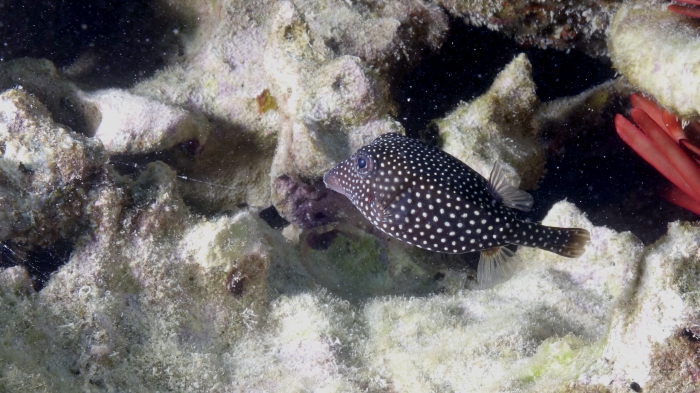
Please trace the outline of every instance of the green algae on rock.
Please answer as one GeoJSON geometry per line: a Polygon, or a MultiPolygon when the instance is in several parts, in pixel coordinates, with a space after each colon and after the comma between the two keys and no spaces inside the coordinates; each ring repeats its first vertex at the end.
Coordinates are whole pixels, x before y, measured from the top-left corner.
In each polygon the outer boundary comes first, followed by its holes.
{"type": "Polygon", "coordinates": [[[447,257],[425,251],[388,240],[384,237],[379,238],[360,229],[347,225],[337,225],[325,233],[334,237],[331,245],[323,250],[316,250],[305,245],[309,237],[314,235],[314,231],[306,232],[302,240],[301,259],[304,266],[315,281],[339,297],[359,304],[369,298],[378,296],[412,294],[428,294],[437,290],[439,285],[434,278],[433,269],[443,266],[448,262],[455,264],[459,263],[459,258],[453,256],[447,257]]]}

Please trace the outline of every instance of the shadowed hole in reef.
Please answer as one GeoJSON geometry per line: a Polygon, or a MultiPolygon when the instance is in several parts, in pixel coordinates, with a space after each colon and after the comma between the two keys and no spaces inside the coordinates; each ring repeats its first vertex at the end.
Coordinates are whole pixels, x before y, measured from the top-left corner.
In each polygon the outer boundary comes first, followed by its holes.
{"type": "Polygon", "coordinates": [[[228,275],[226,281],[226,289],[232,294],[236,297],[240,297],[244,295],[248,281],[248,277],[237,269],[234,268],[228,275]]]}
{"type": "Polygon", "coordinates": [[[281,216],[275,207],[272,204],[270,207],[263,209],[258,213],[260,218],[268,224],[271,228],[276,229],[282,229],[291,223],[281,216]]]}
{"type": "Polygon", "coordinates": [[[310,232],[309,233],[306,238],[306,244],[311,248],[315,250],[322,251],[329,249],[338,235],[338,231],[334,230],[322,233],[310,232]]]}
{"type": "MultiPolygon", "coordinates": [[[[569,130],[559,131],[575,135],[555,154],[548,149],[546,173],[536,190],[530,190],[535,200],[533,211],[519,216],[534,221],[542,220],[553,204],[564,199],[575,204],[586,213],[594,225],[605,225],[617,231],[631,231],[645,243],[650,244],[666,233],[667,223],[677,220],[698,220],[697,216],[663,200],[659,194],[669,183],[621,141],[613,128],[614,113],[627,113],[626,100],[621,99],[603,109],[600,115],[604,126],[572,125],[569,130]]],[[[399,105],[398,119],[404,126],[408,135],[420,138],[429,143],[436,143],[437,130],[428,124],[431,120],[445,116],[462,101],[468,102],[487,91],[497,74],[519,53],[526,53],[531,64],[538,97],[542,102],[577,94],[614,77],[614,71],[607,60],[597,60],[577,51],[568,52],[521,47],[498,33],[465,25],[461,20],[452,20],[450,33],[439,53],[425,60],[414,70],[393,85],[394,95],[399,105]]],[[[545,146],[554,138],[545,131],[540,135],[545,146]]]]}
{"type": "Polygon", "coordinates": [[[158,161],[166,163],[169,167],[173,168],[174,159],[172,149],[168,150],[164,150],[142,154],[114,154],[110,157],[109,162],[120,175],[129,177],[135,180],[148,166],[148,164],[158,161]]]}
{"type": "MultiPolygon", "coordinates": [[[[671,184],[667,180],[629,148],[618,136],[614,128],[613,120],[616,113],[628,113],[628,98],[624,97],[603,109],[600,115],[602,127],[591,127],[583,121],[579,124],[570,123],[566,126],[574,136],[558,149],[565,154],[548,154],[545,176],[541,179],[539,189],[531,191],[535,201],[535,206],[528,216],[534,220],[542,220],[552,204],[565,198],[585,212],[594,225],[605,225],[617,231],[630,231],[646,244],[651,244],[666,233],[668,223],[678,220],[698,220],[697,216],[664,200],[659,194],[671,184]]],[[[549,140],[552,136],[549,129],[542,129],[541,136],[543,142],[550,146],[549,140]]]]}
{"type": "Polygon", "coordinates": [[[696,333],[689,329],[684,329],[680,332],[679,336],[691,342],[695,343],[700,342],[700,337],[697,336],[696,333]]]}
{"type": "Polygon", "coordinates": [[[532,65],[533,78],[537,86],[537,95],[542,102],[577,94],[614,77],[614,72],[609,65],[574,50],[567,53],[558,50],[520,47],[515,42],[496,32],[467,25],[460,20],[452,19],[449,33],[438,54],[424,60],[418,67],[398,81],[392,81],[394,96],[399,104],[398,119],[405,128],[409,136],[419,137],[431,120],[443,117],[452,110],[462,101],[468,101],[486,92],[499,72],[520,53],[525,53],[532,65]]]}
{"type": "Polygon", "coordinates": [[[93,87],[126,86],[152,74],[182,53],[181,36],[194,27],[193,21],[186,21],[172,9],[147,0],[105,1],[80,0],[76,1],[60,1],[26,0],[0,3],[0,34],[3,38],[3,44],[0,48],[0,61],[6,61],[23,57],[46,58],[54,62],[57,67],[64,67],[66,75],[78,77],[82,81],[93,87]]]}
{"type": "MultiPolygon", "coordinates": [[[[174,146],[168,149],[139,154],[121,154],[119,153],[110,155],[109,163],[120,175],[129,177],[135,179],[147,168],[149,164],[157,161],[161,161],[173,169],[178,169],[177,160],[178,155],[191,157],[195,155],[196,151],[200,144],[198,140],[193,139],[174,146]]],[[[178,173],[178,178],[184,179],[181,173],[178,173]]]]}
{"type": "Polygon", "coordinates": [[[16,266],[22,266],[26,268],[32,283],[33,289],[38,292],[48,283],[50,276],[69,260],[72,249],[72,243],[66,240],[60,240],[48,247],[36,247],[31,250],[26,250],[24,246],[18,245],[12,242],[3,242],[0,246],[0,269],[16,266]]]}

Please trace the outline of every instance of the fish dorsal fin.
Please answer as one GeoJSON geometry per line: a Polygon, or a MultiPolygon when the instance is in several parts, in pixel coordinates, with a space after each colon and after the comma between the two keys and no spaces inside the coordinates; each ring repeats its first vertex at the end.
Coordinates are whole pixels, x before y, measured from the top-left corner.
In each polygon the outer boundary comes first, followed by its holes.
{"type": "Polygon", "coordinates": [[[520,264],[520,258],[513,251],[503,246],[486,249],[481,251],[477,272],[477,280],[480,288],[485,289],[504,282],[508,280],[519,268],[520,264]]]}
{"type": "Polygon", "coordinates": [[[518,189],[509,184],[504,172],[502,169],[501,164],[497,161],[494,165],[489,178],[488,189],[492,196],[502,202],[505,206],[527,212],[531,210],[534,202],[533,197],[528,193],[518,189]]]}

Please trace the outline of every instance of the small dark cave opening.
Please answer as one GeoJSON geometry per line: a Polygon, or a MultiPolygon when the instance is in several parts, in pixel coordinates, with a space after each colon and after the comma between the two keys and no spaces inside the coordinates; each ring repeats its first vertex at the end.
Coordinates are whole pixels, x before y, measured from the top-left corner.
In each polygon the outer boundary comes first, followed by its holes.
{"type": "MultiPolygon", "coordinates": [[[[269,207],[263,209],[258,212],[259,217],[264,221],[272,228],[278,230],[282,229],[290,224],[290,222],[280,215],[274,205],[270,205],[269,207]]],[[[318,214],[323,214],[319,212],[318,214]]]]}
{"type": "Polygon", "coordinates": [[[479,28],[467,25],[462,20],[452,19],[449,33],[439,53],[423,60],[419,66],[399,80],[393,81],[395,99],[399,102],[398,119],[406,129],[408,136],[419,137],[432,119],[444,117],[462,101],[468,101],[486,92],[499,72],[518,54],[525,53],[532,65],[534,80],[537,86],[537,95],[542,102],[566,96],[575,95],[614,77],[614,70],[603,60],[594,59],[579,51],[562,52],[557,50],[522,47],[506,37],[483,27],[479,28]]]}
{"type": "Polygon", "coordinates": [[[61,239],[51,245],[44,247],[35,247],[28,249],[23,246],[10,241],[6,241],[0,244],[0,269],[3,269],[15,266],[22,266],[27,269],[28,275],[31,280],[34,291],[39,292],[45,287],[49,280],[51,275],[69,260],[74,245],[69,241],[65,239],[61,239]]]}
{"type": "Polygon", "coordinates": [[[181,34],[191,29],[194,25],[171,10],[149,0],[107,1],[30,0],[20,1],[0,2],[0,34],[2,41],[0,48],[0,61],[4,62],[21,57],[45,58],[50,60],[67,75],[89,88],[117,87],[127,87],[150,75],[182,53],[181,34]]]}
{"type": "MultiPolygon", "coordinates": [[[[548,154],[545,175],[541,180],[538,189],[530,191],[535,200],[535,207],[527,216],[538,221],[544,218],[552,204],[565,198],[587,213],[588,217],[594,225],[605,225],[617,231],[630,231],[646,244],[651,244],[666,233],[668,223],[678,220],[697,221],[697,216],[664,200],[660,195],[671,183],[634,152],[618,137],[613,124],[614,116],[618,113],[627,115],[629,111],[629,100],[621,97],[617,102],[605,109],[601,116],[606,127],[579,129],[573,126],[574,136],[563,147],[565,155],[548,154]]],[[[542,137],[545,144],[550,135],[543,129],[542,137]]]]}
{"type": "MultiPolygon", "coordinates": [[[[533,78],[537,86],[537,95],[542,102],[577,94],[613,78],[616,74],[608,59],[594,59],[581,52],[573,50],[566,52],[518,46],[514,41],[488,29],[469,26],[453,18],[449,35],[439,53],[423,61],[419,66],[393,85],[395,98],[399,104],[398,117],[409,136],[432,141],[435,135],[429,124],[432,119],[443,117],[463,101],[468,101],[484,93],[490,86],[497,74],[519,53],[526,53],[533,67],[533,78]]],[[[670,184],[621,141],[614,130],[613,119],[616,113],[628,114],[629,105],[627,100],[622,98],[605,108],[601,116],[609,126],[599,128],[571,129],[573,137],[555,154],[548,150],[546,172],[536,190],[530,190],[535,200],[534,211],[520,216],[535,221],[542,220],[553,204],[565,198],[583,210],[594,225],[604,225],[618,231],[631,231],[646,244],[652,243],[666,233],[667,224],[676,220],[698,220],[697,216],[665,201],[658,194],[670,184]]],[[[544,132],[541,136],[545,145],[552,136],[544,132]]]]}

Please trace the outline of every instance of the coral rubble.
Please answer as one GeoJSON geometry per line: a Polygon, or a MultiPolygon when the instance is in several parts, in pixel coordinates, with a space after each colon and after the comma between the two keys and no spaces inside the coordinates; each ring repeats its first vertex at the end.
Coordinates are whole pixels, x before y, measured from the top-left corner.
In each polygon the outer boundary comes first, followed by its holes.
{"type": "MultiPolygon", "coordinates": [[[[688,222],[671,223],[665,236],[646,247],[633,234],[598,225],[570,201],[556,202],[542,222],[548,226],[586,228],[592,241],[583,256],[573,260],[535,249],[517,249],[522,263],[511,281],[481,290],[475,280],[475,255],[444,255],[413,248],[382,235],[341,196],[325,188],[320,180],[325,171],[380,134],[405,131],[395,119],[394,83],[426,56],[439,50],[449,27],[448,14],[513,35],[518,42],[561,49],[578,48],[600,57],[605,54],[603,33],[618,2],[566,4],[562,2],[289,0],[285,1],[174,0],[157,4],[192,25],[177,34],[182,49],[168,64],[129,87],[96,88],[83,78],[93,52],[86,52],[71,66],[58,68],[45,58],[0,61],[0,391],[158,391],[499,392],[671,390],[690,390],[699,381],[698,344],[700,228],[688,222]],[[57,266],[43,267],[42,285],[36,285],[41,253],[50,253],[64,243],[57,266]],[[274,228],[261,218],[260,210],[280,213],[274,228]]],[[[442,147],[486,176],[497,159],[521,188],[535,188],[543,174],[547,150],[563,156],[563,141],[585,127],[601,127],[601,111],[630,90],[622,80],[612,81],[574,97],[540,103],[528,58],[519,54],[500,73],[488,91],[433,122],[442,147]],[[542,146],[544,133],[554,141],[542,146]]],[[[674,64],[696,52],[689,41],[690,22],[660,14],[656,5],[622,5],[610,30],[610,50],[616,66],[632,83],[642,86],[677,113],[697,116],[690,92],[679,89],[666,96],[653,85],[658,74],[645,63],[665,52],[671,64],[661,63],[669,83],[682,84],[674,64]],[[641,54],[630,35],[641,34],[640,20],[660,35],[643,39],[656,50],[641,54]],[[684,26],[675,33],[661,27],[684,26]]]]}
{"type": "Polygon", "coordinates": [[[99,142],[76,133],[52,121],[51,115],[41,102],[21,90],[13,89],[0,94],[0,143],[2,155],[0,166],[3,181],[0,190],[0,241],[13,240],[36,245],[49,245],[63,237],[72,237],[80,221],[84,221],[84,211],[91,197],[91,187],[105,175],[103,166],[106,156],[99,142]]]}

